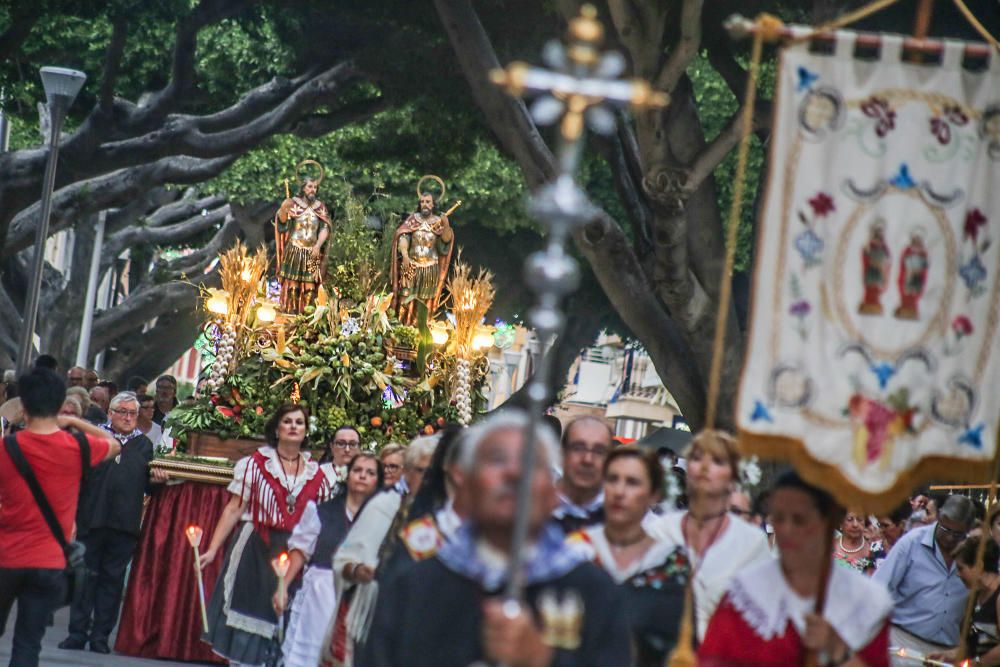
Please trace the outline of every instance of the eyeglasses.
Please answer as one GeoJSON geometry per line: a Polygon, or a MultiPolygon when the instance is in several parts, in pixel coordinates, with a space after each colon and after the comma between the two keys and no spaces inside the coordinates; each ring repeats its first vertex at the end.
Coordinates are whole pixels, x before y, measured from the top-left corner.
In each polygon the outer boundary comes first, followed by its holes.
{"type": "Polygon", "coordinates": [[[731,513],[741,517],[746,516],[750,516],[752,511],[742,509],[737,507],[731,507],[727,510],[731,513]]]}
{"type": "Polygon", "coordinates": [[[111,411],[119,415],[129,417],[135,417],[139,414],[137,410],[114,409],[111,411]]]}
{"type": "Polygon", "coordinates": [[[385,472],[394,473],[400,471],[402,468],[402,466],[398,464],[384,464],[383,467],[385,472]]]}
{"type": "Polygon", "coordinates": [[[963,539],[968,536],[968,531],[959,531],[948,528],[939,522],[937,525],[937,529],[943,532],[945,537],[946,536],[953,539],[963,539]]]}
{"type": "Polygon", "coordinates": [[[358,449],[361,444],[357,441],[352,441],[336,440],[332,443],[334,447],[341,449],[358,449]]]}
{"type": "Polygon", "coordinates": [[[605,458],[611,449],[603,446],[596,446],[589,449],[584,443],[571,443],[566,446],[566,451],[574,455],[579,456],[591,455],[597,458],[605,458]]]}

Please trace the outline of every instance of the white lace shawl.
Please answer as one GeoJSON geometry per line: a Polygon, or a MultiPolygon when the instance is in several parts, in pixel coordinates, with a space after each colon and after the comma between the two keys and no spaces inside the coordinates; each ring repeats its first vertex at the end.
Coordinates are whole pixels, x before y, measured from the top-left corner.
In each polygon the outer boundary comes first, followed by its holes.
{"type": "MultiPolygon", "coordinates": [[[[767,641],[783,635],[790,620],[800,636],[805,630],[805,615],[813,612],[814,598],[802,598],[790,588],[781,570],[780,561],[771,560],[752,567],[734,577],[727,593],[729,601],[758,636],[767,641]]],[[[853,652],[866,647],[882,628],[892,612],[892,600],[886,588],[856,571],[831,565],[831,573],[823,616],[853,652]]]]}

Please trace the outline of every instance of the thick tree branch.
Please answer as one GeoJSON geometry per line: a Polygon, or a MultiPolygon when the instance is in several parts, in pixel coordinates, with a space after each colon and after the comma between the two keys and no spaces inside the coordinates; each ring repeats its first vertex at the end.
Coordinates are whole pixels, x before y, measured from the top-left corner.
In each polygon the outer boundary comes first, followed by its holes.
{"type": "MultiPolygon", "coordinates": [[[[86,214],[112,207],[120,201],[135,197],[156,186],[168,183],[180,184],[201,182],[215,176],[235,161],[236,155],[209,160],[184,157],[164,158],[152,163],[119,171],[68,186],[55,193],[52,207],[51,234],[67,227],[86,214]]],[[[30,245],[40,211],[40,201],[17,215],[11,224],[2,256],[8,256],[30,245]]]]}
{"type": "Polygon", "coordinates": [[[226,248],[237,237],[239,230],[239,224],[230,214],[214,236],[205,246],[190,254],[181,256],[155,269],[154,273],[165,275],[172,279],[177,279],[202,273],[224,248],[226,248]]]}
{"type": "Polygon", "coordinates": [[[700,424],[705,408],[705,390],[698,367],[681,332],[659,303],[638,262],[622,229],[608,216],[604,214],[576,233],[577,245],[593,267],[597,278],[608,297],[626,324],[643,344],[684,414],[691,424],[700,424]]]}
{"type": "Polygon", "coordinates": [[[501,144],[520,166],[530,187],[535,188],[555,176],[555,160],[538,132],[522,100],[510,96],[490,81],[488,72],[500,66],[490,41],[470,0],[435,0],[435,6],[475,100],[501,144]]]}
{"type": "Polygon", "coordinates": [[[679,25],[680,29],[680,36],[665,65],[657,76],[654,87],[659,90],[667,92],[672,92],[692,61],[697,56],[701,43],[701,17],[703,6],[703,0],[683,0],[679,25]]]}
{"type": "Polygon", "coordinates": [[[189,238],[225,223],[230,215],[229,205],[224,205],[211,211],[206,210],[204,214],[198,214],[180,222],[164,226],[130,226],[109,238],[105,243],[102,253],[102,265],[109,265],[124,249],[141,245],[181,244],[189,238]]]}
{"type": "Polygon", "coordinates": [[[170,116],[162,128],[141,137],[102,145],[90,161],[97,167],[115,165],[131,165],[171,155],[181,154],[203,158],[245,152],[263,140],[285,129],[306,110],[333,99],[348,85],[361,75],[350,63],[341,63],[320,74],[297,89],[276,107],[241,126],[213,133],[203,133],[199,125],[200,118],[196,116],[170,116]]]}
{"type": "Polygon", "coordinates": [[[105,113],[110,113],[114,97],[114,87],[120,73],[121,65],[128,34],[126,20],[122,17],[117,17],[113,24],[113,29],[106,54],[98,96],[98,107],[105,113]]]}
{"type": "Polygon", "coordinates": [[[192,294],[197,296],[198,290],[196,285],[175,281],[144,287],[132,293],[120,304],[100,314],[95,318],[92,331],[91,351],[101,350],[111,344],[123,330],[130,330],[160,314],[175,310],[193,301],[192,294]]]}

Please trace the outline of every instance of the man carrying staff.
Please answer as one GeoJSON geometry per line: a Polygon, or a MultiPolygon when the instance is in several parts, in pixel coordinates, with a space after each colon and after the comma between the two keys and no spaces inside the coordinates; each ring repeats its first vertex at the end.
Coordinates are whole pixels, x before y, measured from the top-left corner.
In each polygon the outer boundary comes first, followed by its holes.
{"type": "MultiPolygon", "coordinates": [[[[323,177],[322,173],[318,179],[306,177],[297,196],[286,198],[277,212],[275,219],[276,247],[278,266],[277,276],[281,287],[281,310],[286,313],[297,314],[302,312],[315,296],[318,285],[322,283],[322,250],[331,230],[331,219],[325,204],[316,197],[323,177]]],[[[305,159],[299,166],[308,163],[320,165],[314,161],[305,159]]]]}
{"type": "Polygon", "coordinates": [[[512,667],[630,665],[629,636],[622,598],[609,576],[564,545],[562,531],[547,520],[557,501],[551,469],[558,456],[558,445],[546,427],[535,431],[539,457],[532,475],[532,506],[529,518],[529,542],[523,567],[525,588],[523,602],[505,601],[502,597],[516,511],[516,498],[527,419],[520,413],[497,414],[465,431],[458,442],[457,465],[463,480],[460,492],[469,514],[468,522],[432,557],[416,563],[382,584],[387,592],[375,608],[371,665],[421,667],[483,664],[477,661],[501,662],[512,667]]]}

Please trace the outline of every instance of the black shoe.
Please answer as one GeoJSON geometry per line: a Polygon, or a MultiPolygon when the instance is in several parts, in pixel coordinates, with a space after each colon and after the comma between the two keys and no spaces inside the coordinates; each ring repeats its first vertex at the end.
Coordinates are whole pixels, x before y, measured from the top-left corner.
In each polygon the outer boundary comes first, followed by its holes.
{"type": "Polygon", "coordinates": [[[86,640],[71,636],[68,637],[58,644],[58,648],[66,650],[83,650],[86,644],[86,640]]]}
{"type": "Polygon", "coordinates": [[[90,651],[95,653],[104,654],[110,654],[111,651],[108,642],[105,640],[90,640],[90,651]]]}

